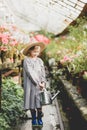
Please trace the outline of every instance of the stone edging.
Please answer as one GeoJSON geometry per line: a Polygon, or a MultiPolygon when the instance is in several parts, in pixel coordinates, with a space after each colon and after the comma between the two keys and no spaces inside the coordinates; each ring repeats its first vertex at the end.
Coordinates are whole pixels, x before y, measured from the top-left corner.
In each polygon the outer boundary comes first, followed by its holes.
{"type": "Polygon", "coordinates": [[[72,99],[76,106],[80,111],[84,119],[87,121],[87,102],[78,92],[75,86],[74,86],[68,81],[63,78],[65,77],[59,77],[65,88],[69,95],[72,99]]]}

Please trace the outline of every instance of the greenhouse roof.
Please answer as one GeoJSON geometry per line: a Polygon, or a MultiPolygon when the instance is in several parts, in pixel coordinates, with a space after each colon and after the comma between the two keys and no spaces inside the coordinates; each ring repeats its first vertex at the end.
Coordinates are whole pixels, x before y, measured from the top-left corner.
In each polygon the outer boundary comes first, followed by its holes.
{"type": "Polygon", "coordinates": [[[21,0],[21,3],[20,0],[4,0],[4,4],[6,5],[9,10],[10,16],[11,17],[13,17],[9,19],[14,21],[11,22],[13,22],[20,28],[26,31],[37,31],[42,29],[55,34],[59,34],[60,33],[71,23],[80,15],[85,6],[87,2],[87,0],[21,0]]]}

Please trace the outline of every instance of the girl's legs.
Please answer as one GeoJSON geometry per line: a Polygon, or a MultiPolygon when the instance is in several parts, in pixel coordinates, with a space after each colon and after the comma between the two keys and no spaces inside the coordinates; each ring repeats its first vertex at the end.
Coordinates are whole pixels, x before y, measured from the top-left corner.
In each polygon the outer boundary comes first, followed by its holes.
{"type": "Polygon", "coordinates": [[[37,108],[37,117],[38,125],[41,125],[42,127],[43,123],[42,119],[43,113],[42,112],[42,108],[37,108]]]}
{"type": "Polygon", "coordinates": [[[38,88],[37,90],[37,94],[34,96],[32,97],[34,97],[31,101],[33,101],[33,103],[32,102],[30,103],[34,104],[36,105],[32,105],[31,108],[37,108],[35,109],[31,109],[32,120],[32,124],[33,126],[37,125],[41,125],[42,127],[43,123],[42,118],[43,114],[42,111],[42,107],[40,98],[41,98],[40,94],[38,94],[38,88]],[[37,118],[36,120],[36,116],[37,114],[37,118]]]}
{"type": "Polygon", "coordinates": [[[29,110],[31,111],[32,121],[32,126],[36,126],[37,125],[36,114],[36,110],[34,109],[29,110]]]}

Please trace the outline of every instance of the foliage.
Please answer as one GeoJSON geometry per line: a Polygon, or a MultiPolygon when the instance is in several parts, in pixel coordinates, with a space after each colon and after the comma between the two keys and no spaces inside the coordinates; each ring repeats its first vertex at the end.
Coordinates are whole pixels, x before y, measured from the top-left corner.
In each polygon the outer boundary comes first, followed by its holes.
{"type": "Polygon", "coordinates": [[[81,73],[86,70],[87,70],[87,51],[85,49],[84,52],[83,52],[78,56],[75,58],[74,59],[69,65],[68,68],[69,66],[69,71],[72,72],[72,70],[74,74],[77,73],[81,73]]]}
{"type": "Polygon", "coordinates": [[[36,33],[37,35],[37,33],[45,36],[49,38],[49,39],[55,36],[53,35],[55,34],[45,31],[47,30],[39,30],[41,31],[37,31],[36,33]]]}
{"type": "Polygon", "coordinates": [[[21,114],[24,112],[22,112],[23,100],[23,91],[20,85],[17,84],[13,82],[14,81],[10,78],[5,79],[7,78],[3,79],[2,94],[2,107],[0,115],[0,130],[10,130],[10,129],[12,130],[11,126],[13,126],[17,125],[18,122],[21,114]]]}
{"type": "MultiPolygon", "coordinates": [[[[57,56],[61,54],[61,50],[59,50],[59,48],[57,47],[59,47],[55,40],[51,39],[51,41],[49,45],[47,45],[45,52],[48,58],[53,58],[58,59],[59,57],[57,56]]],[[[61,56],[60,55],[60,57],[61,57],[61,56]]]]}
{"type": "Polygon", "coordinates": [[[87,68],[87,48],[86,50],[87,46],[87,18],[84,17],[82,18],[77,19],[76,24],[76,25],[72,26],[74,25],[69,26],[68,31],[69,29],[69,33],[68,35],[57,37],[59,38],[52,39],[51,44],[48,45],[46,51],[47,57],[48,55],[48,61],[50,57],[51,59],[52,57],[56,59],[57,63],[61,63],[62,68],[66,68],[66,66],[70,74],[71,73],[79,73],[85,70],[86,72],[87,68]]]}
{"type": "Polygon", "coordinates": [[[81,17],[83,18],[78,18],[76,21],[76,25],[74,26],[69,26],[70,37],[71,36],[78,42],[82,42],[86,37],[87,39],[86,35],[87,31],[87,26],[86,28],[87,24],[87,17],[81,17]]]}

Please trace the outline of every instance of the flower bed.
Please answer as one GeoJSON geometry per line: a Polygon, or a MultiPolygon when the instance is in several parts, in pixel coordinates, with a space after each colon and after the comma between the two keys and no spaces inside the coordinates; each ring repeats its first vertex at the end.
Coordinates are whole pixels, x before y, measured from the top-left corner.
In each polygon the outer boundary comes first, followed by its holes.
{"type": "Polygon", "coordinates": [[[50,44],[48,45],[46,50],[45,51],[47,57],[46,58],[47,63],[50,59],[54,58],[56,63],[55,63],[57,67],[57,72],[58,70],[59,75],[64,75],[66,78],[68,80],[73,84],[76,86],[78,86],[77,89],[78,91],[83,93],[82,95],[87,98],[87,88],[86,90],[87,82],[87,48],[87,18],[79,18],[81,19],[77,19],[76,24],[75,26],[70,26],[68,30],[70,32],[67,35],[58,37],[59,38],[52,39],[50,44]]]}

